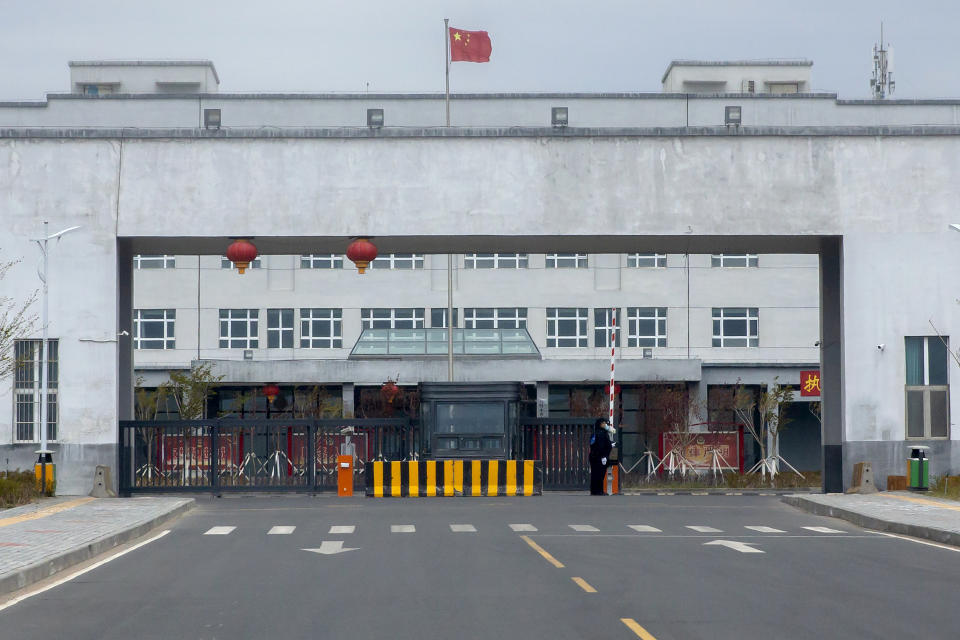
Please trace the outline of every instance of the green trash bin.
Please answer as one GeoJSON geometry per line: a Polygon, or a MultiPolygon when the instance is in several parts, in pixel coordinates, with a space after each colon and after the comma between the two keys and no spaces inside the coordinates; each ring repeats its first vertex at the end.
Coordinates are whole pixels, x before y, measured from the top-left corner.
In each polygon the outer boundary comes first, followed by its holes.
{"type": "Polygon", "coordinates": [[[916,446],[911,448],[911,455],[907,462],[907,469],[908,489],[912,491],[929,491],[929,460],[926,454],[930,447],[922,446],[916,446]]]}

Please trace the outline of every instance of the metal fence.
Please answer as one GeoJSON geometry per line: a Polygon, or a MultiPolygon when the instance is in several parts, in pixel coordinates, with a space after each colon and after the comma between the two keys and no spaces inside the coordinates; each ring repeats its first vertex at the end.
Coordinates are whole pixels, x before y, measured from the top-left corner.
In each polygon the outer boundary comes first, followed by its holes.
{"type": "Polygon", "coordinates": [[[586,490],[589,486],[590,470],[588,458],[590,438],[594,430],[595,418],[523,418],[520,424],[520,435],[523,458],[543,461],[543,486],[545,490],[586,490]]]}
{"type": "Polygon", "coordinates": [[[263,490],[276,491],[336,491],[336,457],[342,452],[355,454],[354,474],[363,474],[365,463],[378,460],[408,460],[417,458],[421,447],[419,426],[405,419],[263,420],[220,419],[184,421],[120,421],[119,488],[125,494],[136,492],[263,490]]]}

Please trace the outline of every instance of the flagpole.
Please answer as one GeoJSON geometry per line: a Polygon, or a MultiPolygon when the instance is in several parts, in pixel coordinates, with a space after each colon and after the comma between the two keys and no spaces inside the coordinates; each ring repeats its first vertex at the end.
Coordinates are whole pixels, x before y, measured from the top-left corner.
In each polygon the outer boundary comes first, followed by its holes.
{"type": "Polygon", "coordinates": [[[450,101],[449,78],[450,65],[449,54],[449,19],[445,17],[444,22],[445,62],[445,96],[446,118],[446,126],[450,127],[450,101]]]}

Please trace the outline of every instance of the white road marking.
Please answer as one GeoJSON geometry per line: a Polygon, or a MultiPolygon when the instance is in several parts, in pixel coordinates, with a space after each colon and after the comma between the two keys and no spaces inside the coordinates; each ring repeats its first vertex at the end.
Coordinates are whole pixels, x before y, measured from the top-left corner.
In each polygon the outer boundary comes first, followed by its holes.
{"type": "Polygon", "coordinates": [[[843,533],[843,531],[832,529],[827,527],[815,526],[805,526],[802,528],[812,531],[820,533],[831,533],[835,534],[839,533],[843,533]]]}
{"type": "Polygon", "coordinates": [[[52,583],[12,599],[0,605],[0,611],[5,609],[31,597],[49,590],[61,585],[77,577],[95,569],[113,560],[133,551],[154,541],[170,533],[170,530],[165,530],[148,539],[121,551],[52,583]]]}
{"type": "Polygon", "coordinates": [[[702,533],[721,533],[722,530],[707,526],[691,525],[687,525],[686,528],[702,533]]]}
{"type": "Polygon", "coordinates": [[[343,541],[322,541],[319,548],[305,548],[300,550],[326,555],[332,555],[354,550],[358,550],[358,548],[343,548],[343,541]]]}
{"type": "Polygon", "coordinates": [[[292,534],[296,527],[294,526],[274,526],[268,531],[268,535],[288,535],[292,534]]]}
{"type": "Polygon", "coordinates": [[[917,539],[912,537],[895,534],[884,532],[876,532],[883,536],[892,537],[929,546],[936,547],[945,550],[956,552],[960,552],[960,548],[924,540],[917,539]]]}
{"type": "Polygon", "coordinates": [[[476,528],[471,524],[452,524],[449,525],[452,532],[477,532],[476,528]]]}
{"type": "Polygon", "coordinates": [[[351,525],[344,526],[331,526],[329,533],[332,534],[351,534],[355,532],[355,526],[351,525]]]}
{"type": "Polygon", "coordinates": [[[214,526],[207,531],[202,535],[228,535],[237,528],[234,526],[214,526]]]}
{"type": "Polygon", "coordinates": [[[647,525],[626,525],[630,528],[638,532],[647,533],[659,533],[663,530],[647,525]]]}
{"type": "Polygon", "coordinates": [[[509,527],[515,532],[536,532],[537,528],[530,524],[510,524],[509,527]]]}
{"type": "Polygon", "coordinates": [[[729,540],[715,540],[710,542],[704,543],[704,546],[711,545],[716,545],[726,547],[742,553],[766,553],[758,549],[755,549],[749,545],[754,543],[747,543],[729,540]]]}
{"type": "Polygon", "coordinates": [[[762,533],[784,533],[786,531],[766,526],[749,526],[749,525],[744,528],[762,533]]]}
{"type": "Polygon", "coordinates": [[[578,525],[572,524],[568,526],[575,531],[580,532],[596,532],[600,530],[591,525],[578,525]]]}
{"type": "Polygon", "coordinates": [[[415,525],[391,525],[391,533],[415,533],[415,525]]]}

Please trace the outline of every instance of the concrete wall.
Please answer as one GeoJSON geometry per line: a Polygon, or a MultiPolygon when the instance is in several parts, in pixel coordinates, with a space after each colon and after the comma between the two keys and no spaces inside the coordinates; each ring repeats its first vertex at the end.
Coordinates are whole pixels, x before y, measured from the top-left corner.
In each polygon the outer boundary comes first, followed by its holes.
{"type": "Polygon", "coordinates": [[[129,94],[141,94],[162,93],[170,91],[212,93],[217,91],[219,81],[211,63],[154,62],[140,61],[124,63],[98,62],[70,62],[71,92],[83,93],[83,85],[92,84],[114,84],[114,93],[129,94]]]}
{"type": "Polygon", "coordinates": [[[712,92],[741,92],[743,80],[754,81],[756,93],[769,93],[771,83],[798,83],[801,94],[810,91],[810,83],[812,63],[802,64],[724,64],[720,63],[690,64],[674,62],[669,67],[662,80],[664,92],[698,92],[700,87],[712,92]]]}

